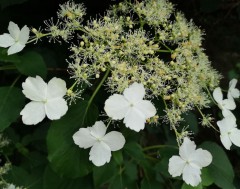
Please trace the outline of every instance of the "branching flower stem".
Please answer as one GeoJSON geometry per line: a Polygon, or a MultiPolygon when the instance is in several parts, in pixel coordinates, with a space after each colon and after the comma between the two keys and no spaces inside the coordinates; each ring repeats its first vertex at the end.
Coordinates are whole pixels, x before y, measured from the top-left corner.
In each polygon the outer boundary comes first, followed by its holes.
{"type": "Polygon", "coordinates": [[[5,66],[1,66],[0,69],[1,70],[12,70],[16,69],[16,66],[14,65],[9,65],[5,66]]]}
{"type": "Polygon", "coordinates": [[[213,98],[210,91],[209,91],[208,87],[205,87],[205,88],[208,93],[208,94],[212,100],[213,103],[218,106],[218,104],[213,98]]]}
{"type": "MultiPolygon", "coordinates": [[[[205,116],[202,112],[201,110],[197,105],[196,107],[204,120],[204,118],[207,120],[205,116]]],[[[219,130],[218,130],[214,127],[210,121],[208,121],[209,125],[216,131],[219,132],[219,130]]]]}
{"type": "Polygon", "coordinates": [[[84,114],[82,123],[84,123],[85,118],[87,114],[88,110],[91,105],[94,98],[99,90],[106,79],[108,75],[110,72],[110,68],[108,68],[104,76],[101,81],[97,87],[89,100],[84,114]]]}
{"type": "Polygon", "coordinates": [[[146,151],[154,149],[165,148],[167,147],[177,149],[179,148],[177,146],[169,145],[154,145],[152,146],[148,146],[144,148],[143,147],[143,151],[146,151]]]}

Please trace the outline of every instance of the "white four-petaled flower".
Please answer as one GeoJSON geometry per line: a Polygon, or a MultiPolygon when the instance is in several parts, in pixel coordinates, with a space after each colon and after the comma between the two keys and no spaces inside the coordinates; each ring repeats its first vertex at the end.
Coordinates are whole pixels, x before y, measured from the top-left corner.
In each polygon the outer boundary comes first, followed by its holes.
{"type": "Polygon", "coordinates": [[[28,103],[20,113],[22,116],[23,123],[27,125],[34,125],[40,122],[47,116],[49,119],[54,120],[58,119],[66,113],[68,109],[67,103],[63,97],[66,93],[67,90],[65,81],[61,79],[53,77],[48,83],[48,84],[44,82],[42,78],[36,75],[36,78],[32,77],[28,77],[25,82],[22,83],[23,91],[24,95],[32,101],[28,103]]]}
{"type": "Polygon", "coordinates": [[[220,139],[223,145],[226,149],[230,150],[232,143],[239,147],[240,147],[240,131],[238,128],[237,130],[236,118],[232,116],[228,116],[222,119],[222,120],[217,122],[217,124],[220,130],[220,139]]]}
{"type": "Polygon", "coordinates": [[[233,99],[233,98],[224,99],[223,101],[223,95],[220,87],[217,87],[213,92],[213,96],[215,100],[218,104],[218,106],[222,111],[222,113],[224,117],[229,116],[229,115],[234,116],[232,112],[229,110],[234,110],[236,107],[236,105],[233,99]]]}
{"type": "MultiPolygon", "coordinates": [[[[8,184],[5,188],[2,189],[16,189],[16,186],[12,184],[8,184]]],[[[17,186],[17,188],[18,188],[18,187],[17,186]]]]}
{"type": "Polygon", "coordinates": [[[229,83],[228,95],[228,99],[235,98],[239,98],[240,94],[240,91],[236,88],[237,80],[238,79],[232,79],[229,83]]]}
{"type": "Polygon", "coordinates": [[[169,160],[168,170],[170,174],[174,177],[176,177],[182,175],[183,180],[188,184],[192,185],[193,186],[197,186],[201,181],[201,176],[200,178],[202,168],[208,166],[212,161],[212,157],[211,153],[206,150],[204,150],[200,148],[196,150],[196,146],[194,142],[189,139],[189,138],[185,137],[183,142],[179,149],[179,155],[181,156],[172,156],[169,160]]]}
{"type": "Polygon", "coordinates": [[[8,55],[10,55],[21,51],[25,46],[29,38],[29,28],[26,26],[25,26],[20,30],[17,24],[16,24],[11,21],[10,22],[8,27],[9,33],[10,34],[6,33],[2,34],[4,35],[0,35],[0,47],[4,47],[5,48],[10,47],[8,50],[8,55]]]}
{"type": "Polygon", "coordinates": [[[115,94],[111,96],[106,100],[104,109],[109,117],[110,117],[114,120],[120,120],[124,118],[124,122],[126,126],[133,130],[137,131],[137,132],[143,129],[144,129],[146,120],[156,114],[156,109],[153,104],[149,101],[147,100],[143,100],[143,99],[145,95],[145,90],[143,86],[143,84],[133,83],[133,84],[124,90],[123,95],[117,94],[115,94]]]}
{"type": "Polygon", "coordinates": [[[90,159],[93,163],[93,164],[97,166],[101,166],[110,161],[111,155],[111,151],[115,151],[119,150],[123,147],[125,143],[125,139],[123,135],[119,132],[115,131],[112,131],[106,134],[107,127],[106,127],[102,121],[97,121],[92,127],[82,128],[79,129],[73,136],[74,143],[80,147],[85,149],[91,147],[89,161],[90,159]]]}

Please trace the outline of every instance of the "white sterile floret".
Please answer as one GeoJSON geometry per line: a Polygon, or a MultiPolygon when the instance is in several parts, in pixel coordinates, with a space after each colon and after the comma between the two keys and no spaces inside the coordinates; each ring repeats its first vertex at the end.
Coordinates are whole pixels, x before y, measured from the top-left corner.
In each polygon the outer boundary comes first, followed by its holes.
{"type": "Polygon", "coordinates": [[[44,82],[42,78],[36,75],[36,78],[32,77],[28,77],[25,82],[24,81],[22,85],[23,89],[22,91],[25,96],[31,100],[24,108],[20,113],[22,116],[23,123],[27,125],[34,125],[40,122],[47,116],[51,120],[56,120],[61,118],[67,112],[68,108],[67,103],[63,97],[67,91],[66,84],[64,80],[57,78],[52,78],[48,83],[48,84],[44,82]]]}
{"type": "Polygon", "coordinates": [[[230,150],[232,143],[239,147],[240,147],[240,131],[238,128],[237,130],[236,118],[232,116],[228,116],[222,119],[222,120],[217,122],[217,124],[220,130],[220,139],[223,145],[226,149],[230,150]]]}
{"type": "Polygon", "coordinates": [[[123,147],[125,143],[125,139],[123,135],[119,132],[115,131],[112,131],[106,134],[107,127],[105,125],[102,121],[97,121],[92,127],[82,128],[79,129],[73,136],[74,143],[80,147],[86,149],[91,147],[89,160],[93,162],[93,164],[97,166],[101,166],[110,161],[111,155],[111,151],[115,151],[119,150],[123,147]]]}
{"type": "Polygon", "coordinates": [[[0,47],[4,47],[5,48],[10,47],[8,50],[8,55],[10,55],[21,51],[25,46],[29,38],[29,29],[26,25],[20,30],[17,24],[16,24],[11,21],[10,22],[8,27],[9,33],[10,34],[6,33],[2,34],[4,35],[0,35],[0,47]]]}
{"type": "Polygon", "coordinates": [[[237,80],[238,79],[233,79],[229,82],[228,97],[229,99],[234,98],[239,98],[240,97],[240,93],[239,89],[236,88],[237,80]]]}
{"type": "Polygon", "coordinates": [[[217,87],[213,92],[213,96],[215,100],[218,104],[218,106],[222,111],[222,113],[224,117],[229,116],[229,115],[234,116],[232,112],[229,110],[234,110],[236,107],[236,105],[233,99],[233,98],[224,99],[223,101],[223,95],[220,87],[217,87]]]}
{"type": "Polygon", "coordinates": [[[200,148],[196,150],[196,146],[194,142],[189,139],[189,138],[185,137],[183,142],[179,149],[179,155],[181,156],[172,156],[169,160],[168,170],[170,174],[174,177],[180,176],[182,175],[183,180],[188,184],[192,186],[197,186],[201,181],[201,176],[200,178],[202,168],[208,166],[212,161],[212,157],[211,153],[206,150],[204,150],[200,148]]]}
{"type": "Polygon", "coordinates": [[[109,117],[110,117],[114,120],[120,120],[124,118],[124,122],[126,126],[133,130],[137,131],[137,132],[143,129],[144,129],[146,120],[156,114],[156,109],[153,104],[149,101],[147,100],[143,100],[143,99],[145,95],[145,90],[143,86],[143,84],[139,84],[135,82],[130,86],[124,90],[123,95],[117,94],[115,94],[111,96],[106,100],[104,109],[109,117]]]}
{"type": "Polygon", "coordinates": [[[15,185],[11,184],[9,184],[4,188],[2,189],[16,189],[15,185]]]}

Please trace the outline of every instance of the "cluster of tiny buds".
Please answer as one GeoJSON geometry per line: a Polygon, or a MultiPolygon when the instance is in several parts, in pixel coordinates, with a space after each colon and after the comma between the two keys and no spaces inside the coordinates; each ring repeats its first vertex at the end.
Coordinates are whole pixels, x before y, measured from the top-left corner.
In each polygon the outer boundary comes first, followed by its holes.
{"type": "Polygon", "coordinates": [[[70,106],[72,103],[76,103],[76,100],[79,99],[83,99],[82,96],[82,94],[83,90],[74,90],[70,88],[71,89],[68,89],[66,94],[66,98],[69,103],[70,106]]]}
{"type": "MultiPolygon", "coordinates": [[[[49,36],[51,40],[59,40],[59,38],[69,41],[76,32],[79,40],[77,44],[71,44],[70,49],[72,54],[68,60],[69,65],[68,70],[71,78],[75,80],[77,84],[84,83],[90,86],[93,79],[98,79],[110,69],[110,73],[105,84],[111,93],[121,93],[134,82],[142,83],[146,89],[146,97],[151,99],[160,97],[165,101],[166,115],[169,123],[175,127],[183,119],[182,114],[194,109],[196,107],[202,108],[207,107],[210,102],[209,96],[206,92],[206,88],[213,89],[218,85],[221,77],[219,73],[212,68],[209,60],[201,46],[203,33],[199,28],[185,18],[183,14],[175,10],[173,5],[166,0],[147,0],[131,4],[126,2],[119,3],[108,10],[104,16],[94,19],[87,20],[85,25],[82,24],[85,9],[82,4],[76,4],[71,1],[61,5],[57,14],[59,19],[56,23],[51,19],[45,22],[47,26],[46,31],[49,33],[45,34],[32,28],[32,31],[38,39],[45,35],[49,36]]],[[[81,97],[81,91],[77,91],[69,90],[66,96],[70,103],[81,97]]],[[[205,125],[211,121],[203,119],[202,124],[205,125]]],[[[157,123],[157,119],[148,121],[157,123]]]]}
{"type": "Polygon", "coordinates": [[[43,33],[41,29],[37,30],[36,28],[32,28],[32,30],[31,30],[34,35],[35,36],[31,37],[36,42],[41,38],[45,36],[49,37],[49,42],[53,41],[54,42],[61,42],[60,39],[62,39],[66,42],[69,42],[73,37],[72,35],[74,31],[75,30],[79,29],[83,20],[83,16],[86,14],[86,10],[84,6],[81,4],[77,4],[73,1],[69,1],[62,5],[61,4],[58,13],[57,11],[58,19],[56,22],[52,18],[49,20],[44,21],[44,22],[46,26],[45,31],[48,33],[43,33]]]}

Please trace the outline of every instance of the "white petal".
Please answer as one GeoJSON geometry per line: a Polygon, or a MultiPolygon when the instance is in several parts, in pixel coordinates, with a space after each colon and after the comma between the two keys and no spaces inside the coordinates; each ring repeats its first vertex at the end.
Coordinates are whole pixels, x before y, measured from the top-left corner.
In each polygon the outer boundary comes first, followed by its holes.
{"type": "Polygon", "coordinates": [[[180,176],[183,172],[183,170],[186,164],[186,161],[185,161],[181,158],[178,156],[172,156],[169,160],[168,168],[168,172],[172,175],[172,177],[180,176]]]}
{"type": "Polygon", "coordinates": [[[221,103],[223,99],[223,95],[220,87],[216,87],[218,88],[214,89],[213,94],[213,96],[215,100],[217,103],[221,103]]]}
{"type": "Polygon", "coordinates": [[[21,44],[18,42],[14,44],[8,49],[8,55],[11,55],[19,52],[26,46],[22,44],[21,44]]]}
{"type": "Polygon", "coordinates": [[[27,26],[25,26],[21,29],[19,37],[19,42],[24,45],[26,44],[29,38],[29,34],[30,30],[29,29],[27,26]]]}
{"type": "Polygon", "coordinates": [[[240,95],[240,91],[238,89],[234,88],[235,89],[229,89],[228,93],[228,97],[230,100],[231,96],[233,98],[239,98],[240,95]]]}
{"type": "Polygon", "coordinates": [[[91,127],[90,128],[90,134],[96,138],[98,139],[102,139],[102,136],[103,138],[106,132],[106,128],[107,129],[105,125],[102,121],[96,121],[94,125],[91,127]]]}
{"type": "Polygon", "coordinates": [[[185,137],[183,142],[179,149],[179,154],[181,157],[183,159],[187,161],[191,155],[191,154],[195,152],[196,146],[194,142],[189,139],[190,138],[185,137]]]}
{"type": "Polygon", "coordinates": [[[142,100],[145,95],[145,90],[143,84],[140,84],[135,82],[134,84],[133,82],[133,84],[128,87],[130,88],[126,88],[123,93],[125,98],[130,102],[134,104],[137,103],[137,102],[142,100]]]}
{"type": "Polygon", "coordinates": [[[41,101],[46,100],[46,95],[47,85],[40,76],[36,76],[36,78],[32,77],[28,77],[25,82],[22,83],[23,91],[24,95],[31,100],[37,101],[41,101]]]}
{"type": "Polygon", "coordinates": [[[220,138],[220,139],[224,147],[228,150],[230,150],[230,148],[232,144],[232,143],[230,139],[228,134],[224,134],[223,136],[221,133],[220,138]]]}
{"type": "Polygon", "coordinates": [[[220,121],[217,122],[217,124],[220,129],[220,139],[223,145],[226,149],[230,150],[230,148],[232,144],[231,139],[230,141],[229,135],[233,129],[237,127],[236,123],[236,119],[235,119],[231,116],[229,116],[225,118],[220,121]]]}
{"type": "Polygon", "coordinates": [[[237,83],[237,79],[232,79],[229,83],[229,89],[231,89],[235,88],[237,83]]]}
{"type": "Polygon", "coordinates": [[[94,165],[99,166],[105,165],[104,164],[109,162],[111,157],[111,151],[108,145],[103,142],[98,142],[94,144],[90,151],[90,155],[89,160],[91,160],[92,161],[94,165]]]}
{"type": "Polygon", "coordinates": [[[105,101],[105,105],[104,109],[108,116],[115,120],[119,120],[124,118],[130,107],[130,103],[124,98],[124,96],[117,94],[115,94],[111,96],[105,101]]]}
{"type": "Polygon", "coordinates": [[[201,181],[201,176],[200,178],[201,173],[200,168],[196,166],[192,166],[191,164],[188,164],[184,167],[183,172],[183,179],[186,183],[191,185],[192,186],[197,186],[201,181]]]}
{"type": "Polygon", "coordinates": [[[149,101],[145,100],[141,100],[139,103],[135,104],[135,106],[134,107],[141,111],[145,116],[145,119],[147,119],[154,116],[156,113],[156,109],[153,104],[149,101]]]}
{"type": "Polygon", "coordinates": [[[235,128],[233,129],[232,129],[230,134],[229,137],[233,144],[239,147],[240,147],[240,130],[236,128],[235,128]]]}
{"type": "Polygon", "coordinates": [[[232,118],[236,119],[234,115],[231,111],[227,109],[223,109],[222,111],[223,117],[234,117],[232,118]]]}
{"type": "Polygon", "coordinates": [[[199,166],[200,168],[208,166],[212,161],[212,156],[210,152],[206,150],[204,150],[200,148],[198,149],[193,153],[192,152],[190,159],[188,160],[199,166]]]}
{"type": "Polygon", "coordinates": [[[233,99],[231,97],[230,99],[226,99],[222,101],[222,106],[225,108],[230,110],[234,110],[236,107],[236,105],[233,99]]]}
{"type": "Polygon", "coordinates": [[[122,134],[122,133],[116,131],[112,131],[110,132],[103,137],[102,141],[104,142],[110,147],[111,151],[115,151],[119,150],[123,147],[125,143],[125,139],[123,135],[122,134]]]}
{"type": "Polygon", "coordinates": [[[138,132],[143,129],[144,129],[146,120],[145,115],[137,109],[133,107],[131,108],[130,109],[125,117],[123,122],[125,123],[126,127],[127,127],[138,132]]]}
{"type": "Polygon", "coordinates": [[[227,134],[234,128],[237,127],[236,122],[236,121],[235,117],[229,116],[228,116],[224,118],[220,121],[217,121],[217,124],[219,128],[222,135],[227,134]]]}
{"type": "Polygon", "coordinates": [[[8,29],[10,34],[15,40],[16,42],[19,38],[20,30],[18,26],[18,25],[11,21],[9,23],[8,29]]]}
{"type": "Polygon", "coordinates": [[[45,109],[47,117],[51,120],[55,120],[59,119],[64,115],[65,115],[68,109],[67,102],[62,98],[54,98],[56,99],[47,100],[47,102],[45,104],[45,109]]]}
{"type": "Polygon", "coordinates": [[[9,35],[11,34],[2,34],[4,35],[0,35],[0,47],[4,47],[5,48],[11,46],[15,43],[15,40],[9,35]]]}
{"type": "Polygon", "coordinates": [[[20,113],[21,116],[22,114],[22,120],[24,124],[29,125],[35,125],[40,122],[45,118],[45,114],[44,105],[42,102],[29,102],[20,113]]]}
{"type": "Polygon", "coordinates": [[[67,90],[66,86],[66,82],[63,80],[59,78],[53,77],[55,78],[53,78],[48,82],[47,89],[47,99],[57,98],[62,97],[66,94],[67,90]]]}
{"type": "Polygon", "coordinates": [[[6,189],[18,189],[14,186],[16,185],[10,184],[9,185],[8,183],[7,188],[3,188],[6,189]]]}
{"type": "Polygon", "coordinates": [[[87,128],[80,128],[79,131],[76,132],[73,136],[74,143],[80,147],[80,148],[84,148],[85,149],[90,147],[94,145],[94,144],[97,140],[90,134],[90,130],[89,127],[87,128]]]}

